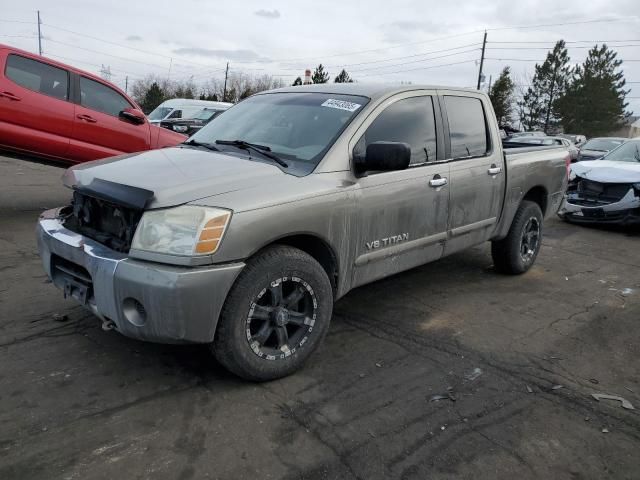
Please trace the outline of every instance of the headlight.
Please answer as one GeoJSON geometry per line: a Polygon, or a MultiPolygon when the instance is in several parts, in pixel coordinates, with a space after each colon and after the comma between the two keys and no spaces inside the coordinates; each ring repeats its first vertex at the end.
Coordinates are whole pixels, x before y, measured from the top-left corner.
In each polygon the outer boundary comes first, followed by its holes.
{"type": "Polygon", "coordinates": [[[174,131],[182,133],[187,131],[188,129],[188,127],[183,125],[174,125],[173,128],[174,131]]]}
{"type": "Polygon", "coordinates": [[[195,206],[183,206],[167,209],[146,211],[140,220],[133,239],[131,248],[149,252],[185,256],[209,255],[215,253],[220,244],[231,216],[231,212],[223,209],[195,206]]]}

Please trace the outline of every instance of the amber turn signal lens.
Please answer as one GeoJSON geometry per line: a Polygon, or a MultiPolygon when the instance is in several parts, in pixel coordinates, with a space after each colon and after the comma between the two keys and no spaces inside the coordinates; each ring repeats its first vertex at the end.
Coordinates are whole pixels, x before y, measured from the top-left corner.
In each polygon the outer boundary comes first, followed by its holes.
{"type": "Polygon", "coordinates": [[[200,233],[195,249],[195,254],[213,254],[217,249],[226,227],[230,214],[226,214],[211,219],[205,224],[200,233]]]}

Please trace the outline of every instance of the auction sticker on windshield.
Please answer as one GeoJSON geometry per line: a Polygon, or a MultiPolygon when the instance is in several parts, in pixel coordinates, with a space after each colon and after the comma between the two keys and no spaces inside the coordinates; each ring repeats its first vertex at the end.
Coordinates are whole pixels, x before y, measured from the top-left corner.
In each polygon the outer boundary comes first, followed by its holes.
{"type": "Polygon", "coordinates": [[[362,106],[359,104],[340,100],[332,99],[328,99],[320,106],[339,109],[348,111],[353,112],[362,106]]]}

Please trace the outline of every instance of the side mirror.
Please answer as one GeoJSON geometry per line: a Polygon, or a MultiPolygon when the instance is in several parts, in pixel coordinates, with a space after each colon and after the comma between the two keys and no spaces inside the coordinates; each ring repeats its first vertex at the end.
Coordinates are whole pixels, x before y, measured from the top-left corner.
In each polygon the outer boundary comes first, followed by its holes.
{"type": "Polygon", "coordinates": [[[355,165],[356,173],[363,173],[369,171],[388,171],[403,170],[409,167],[411,155],[411,149],[409,144],[398,142],[391,142],[379,141],[367,145],[365,157],[356,160],[355,165]]]}
{"type": "Polygon", "coordinates": [[[119,112],[119,117],[124,120],[128,121],[134,124],[139,125],[145,123],[146,119],[145,115],[137,109],[127,108],[119,112]]]}

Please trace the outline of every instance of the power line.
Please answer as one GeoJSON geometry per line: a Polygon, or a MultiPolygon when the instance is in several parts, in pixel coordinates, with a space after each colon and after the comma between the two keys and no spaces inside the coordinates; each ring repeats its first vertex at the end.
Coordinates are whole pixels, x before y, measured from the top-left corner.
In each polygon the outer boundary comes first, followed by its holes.
{"type": "Polygon", "coordinates": [[[454,56],[468,53],[475,52],[480,50],[479,48],[475,48],[469,50],[433,57],[406,62],[394,64],[378,66],[374,67],[370,67],[362,69],[350,70],[350,73],[358,73],[358,72],[374,70],[378,69],[398,67],[405,65],[423,62],[432,60],[454,56]]]}
{"type": "MultiPolygon", "coordinates": [[[[541,63],[545,60],[536,59],[532,59],[512,58],[485,58],[485,60],[504,61],[511,61],[532,62],[536,62],[541,63]]],[[[624,63],[625,62],[640,62],[640,59],[622,59],[624,63]]]]}
{"type": "Polygon", "coordinates": [[[450,66],[458,65],[468,63],[474,63],[477,61],[474,59],[468,60],[457,62],[424,67],[420,67],[416,68],[401,70],[390,72],[374,73],[372,74],[360,75],[360,77],[365,77],[377,75],[383,75],[401,73],[420,70],[424,70],[443,67],[450,66]]]}
{"type": "MultiPolygon", "coordinates": [[[[59,58],[64,60],[76,62],[86,64],[84,65],[89,65],[100,68],[103,65],[93,63],[78,59],[50,53],[51,52],[46,52],[46,57],[52,57],[59,58]]],[[[125,74],[135,78],[139,78],[141,79],[145,77],[142,74],[130,72],[121,69],[111,68],[111,70],[125,74]]]]}
{"type": "MultiPolygon", "coordinates": [[[[418,42],[412,42],[374,49],[364,50],[353,52],[348,52],[326,55],[319,55],[303,57],[294,59],[275,59],[271,61],[274,63],[287,63],[302,60],[308,61],[311,58],[329,58],[375,52],[428,43],[480,33],[484,31],[495,31],[519,29],[526,29],[543,27],[573,25],[599,23],[607,23],[623,21],[626,19],[618,18],[620,19],[602,19],[588,20],[550,24],[525,25],[498,27],[475,30],[462,33],[445,36],[418,42]]],[[[144,53],[170,58],[171,56],[161,54],[121,44],[90,35],[67,29],[50,24],[42,24],[52,28],[82,36],[110,44],[144,53]]],[[[236,63],[244,64],[259,62],[258,61],[237,61],[236,63]]],[[[205,66],[204,64],[184,59],[184,61],[198,65],[205,66]]]]}
{"type": "Polygon", "coordinates": [[[477,42],[475,43],[469,44],[456,47],[447,48],[447,49],[438,50],[405,56],[397,57],[393,57],[379,60],[363,62],[349,64],[337,65],[327,65],[326,68],[340,68],[356,66],[376,63],[380,63],[393,60],[398,60],[417,57],[420,56],[446,52],[460,49],[469,47],[473,47],[481,45],[481,43],[477,42]]]}
{"type": "Polygon", "coordinates": [[[0,19],[0,22],[7,23],[12,23],[27,24],[31,24],[35,25],[37,23],[33,21],[11,20],[13,19],[0,19]]]}
{"type": "Polygon", "coordinates": [[[119,59],[124,61],[136,63],[153,67],[160,68],[166,71],[167,66],[143,62],[124,57],[119,56],[104,52],[74,45],[69,43],[63,42],[56,40],[50,39],[47,41],[54,43],[89,52],[96,53],[119,59]]]}
{"type": "MultiPolygon", "coordinates": [[[[640,42],[640,39],[632,39],[628,40],[582,40],[568,41],[564,41],[565,44],[584,43],[617,43],[636,42],[640,42]]],[[[542,43],[547,44],[551,44],[555,45],[555,41],[492,41],[486,43],[497,44],[537,44],[542,43]]]]}
{"type": "Polygon", "coordinates": [[[623,18],[618,18],[616,19],[604,19],[588,20],[572,22],[566,22],[550,24],[526,25],[503,27],[489,28],[485,30],[490,31],[511,30],[516,29],[525,29],[545,27],[559,26],[574,25],[584,24],[599,23],[608,23],[624,21],[627,19],[623,18]]]}
{"type": "Polygon", "coordinates": [[[191,63],[195,65],[206,67],[211,67],[211,65],[204,64],[190,60],[181,57],[166,55],[121,44],[114,42],[90,35],[67,29],[43,22],[43,25],[47,26],[51,28],[84,37],[123,48],[128,49],[142,53],[153,55],[169,59],[174,58],[180,59],[182,61],[187,63],[191,63]]]}
{"type": "MultiPolygon", "coordinates": [[[[626,19],[604,19],[590,20],[552,24],[544,24],[520,26],[511,26],[491,28],[485,28],[466,32],[437,38],[423,41],[398,44],[388,47],[351,52],[346,52],[329,55],[319,55],[311,56],[295,59],[291,59],[288,61],[307,60],[310,58],[329,58],[342,56],[355,55],[366,53],[371,53],[386,50],[440,41],[484,32],[485,31],[492,31],[535,28],[541,27],[558,26],[573,25],[593,23],[607,23],[623,21],[626,19]]],[[[287,63],[286,60],[274,60],[274,62],[287,63]]]]}
{"type": "MultiPolygon", "coordinates": [[[[549,50],[549,47],[521,47],[487,47],[488,50],[549,50]]],[[[627,44],[625,45],[608,45],[609,48],[615,48],[636,47],[640,47],[640,44],[627,44]]],[[[589,49],[593,48],[593,46],[571,46],[570,49],[589,49]]]]}

